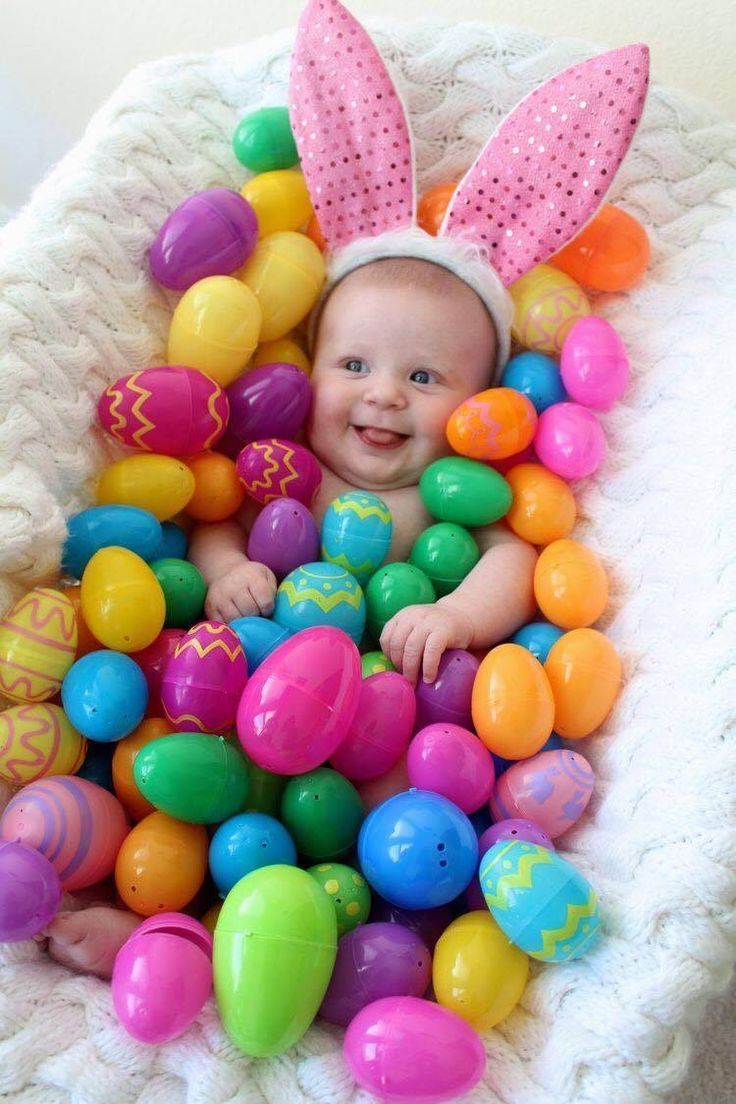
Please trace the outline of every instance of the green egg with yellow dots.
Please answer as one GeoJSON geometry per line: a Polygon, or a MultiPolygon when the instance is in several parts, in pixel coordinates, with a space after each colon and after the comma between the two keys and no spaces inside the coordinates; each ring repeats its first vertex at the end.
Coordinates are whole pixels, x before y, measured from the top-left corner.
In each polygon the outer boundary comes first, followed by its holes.
{"type": "Polygon", "coordinates": [[[361,663],[362,677],[367,678],[375,674],[397,670],[391,660],[380,651],[375,650],[367,652],[361,656],[361,663]]]}
{"type": "Polygon", "coordinates": [[[307,872],[320,883],[335,907],[338,938],[367,921],[371,906],[371,896],[369,887],[364,877],[356,870],[348,865],[337,863],[321,863],[308,868],[307,872]]]}

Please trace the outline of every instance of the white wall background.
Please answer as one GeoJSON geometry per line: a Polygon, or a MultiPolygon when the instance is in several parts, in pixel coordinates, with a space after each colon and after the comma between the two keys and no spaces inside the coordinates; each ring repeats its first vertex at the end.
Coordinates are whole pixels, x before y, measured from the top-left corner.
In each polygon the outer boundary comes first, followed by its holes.
{"type": "MultiPolygon", "coordinates": [[[[303,0],[119,0],[0,0],[0,207],[14,209],[23,203],[32,187],[80,136],[89,118],[130,69],[141,62],[176,53],[205,51],[246,41],[296,23],[303,0]]],[[[358,17],[383,14],[407,20],[428,15],[517,24],[551,36],[575,37],[610,47],[641,40],[650,44],[654,77],[708,99],[736,120],[736,2],[725,0],[577,0],[443,0],[348,0],[348,5],[358,17]]]]}

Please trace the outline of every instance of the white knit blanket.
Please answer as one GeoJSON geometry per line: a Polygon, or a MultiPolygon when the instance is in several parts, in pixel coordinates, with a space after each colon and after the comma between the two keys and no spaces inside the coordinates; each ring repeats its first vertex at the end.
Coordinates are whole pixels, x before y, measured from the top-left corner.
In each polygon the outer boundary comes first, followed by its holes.
{"type": "MultiPolygon", "coordinates": [[[[599,299],[596,310],[613,320],[631,353],[632,382],[625,400],[603,417],[610,453],[599,473],[576,488],[581,515],[575,534],[601,552],[613,583],[604,628],[625,658],[627,685],[606,727],[581,747],[597,771],[596,793],[583,822],[566,841],[567,852],[601,893],[607,933],[597,950],[573,964],[536,967],[519,1009],[486,1037],[487,1073],[468,1101],[540,1104],[590,1101],[627,1104],[667,1098],[687,1067],[692,1033],[708,997],[726,987],[736,958],[736,555],[736,326],[736,131],[709,108],[654,83],[641,128],[611,195],[646,224],[654,246],[651,271],[635,292],[599,299]]],[[[105,461],[104,447],[91,428],[98,394],[116,375],[162,360],[172,303],[146,276],[146,251],[166,214],[189,194],[214,184],[241,186],[244,174],[231,152],[230,138],[240,116],[264,104],[285,104],[291,32],[222,53],[166,60],[135,70],[93,120],[83,140],[38,189],[29,206],[0,236],[0,610],[25,588],[55,573],[66,515],[90,502],[90,482],[105,461]]],[[[114,1021],[108,985],[50,964],[31,942],[0,947],[0,1096],[22,1104],[145,1102],[149,1104],[366,1104],[341,1059],[341,1033],[318,1023],[289,1054],[270,1060],[249,1060],[226,1040],[211,1002],[185,1036],[163,1047],[145,1047],[131,1040],[114,1021]]],[[[413,24],[367,23],[407,95],[422,187],[453,177],[470,164],[494,123],[539,82],[594,51],[594,47],[486,25],[426,20],[413,24]]]]}

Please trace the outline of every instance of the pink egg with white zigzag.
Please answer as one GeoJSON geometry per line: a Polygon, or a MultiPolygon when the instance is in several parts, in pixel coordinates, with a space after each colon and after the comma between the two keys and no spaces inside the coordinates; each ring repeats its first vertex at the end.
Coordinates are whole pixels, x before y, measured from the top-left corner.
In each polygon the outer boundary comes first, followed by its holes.
{"type": "Polygon", "coordinates": [[[216,734],[223,734],[234,725],[239,701],[247,681],[248,674],[246,657],[237,634],[226,624],[216,621],[204,621],[195,625],[180,638],[172,655],[165,664],[161,680],[160,695],[166,717],[177,731],[198,731],[216,734]]]}

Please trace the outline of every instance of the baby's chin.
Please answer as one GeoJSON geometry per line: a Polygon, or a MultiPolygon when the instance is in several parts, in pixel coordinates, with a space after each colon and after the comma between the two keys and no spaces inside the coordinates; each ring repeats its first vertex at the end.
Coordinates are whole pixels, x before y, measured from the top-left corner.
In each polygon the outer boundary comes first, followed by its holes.
{"type": "Polygon", "coordinates": [[[414,465],[402,463],[403,458],[391,455],[371,457],[361,457],[356,454],[345,457],[328,449],[322,449],[309,440],[309,447],[323,467],[340,480],[356,489],[380,493],[417,485],[421,472],[415,472],[414,465]]]}

